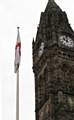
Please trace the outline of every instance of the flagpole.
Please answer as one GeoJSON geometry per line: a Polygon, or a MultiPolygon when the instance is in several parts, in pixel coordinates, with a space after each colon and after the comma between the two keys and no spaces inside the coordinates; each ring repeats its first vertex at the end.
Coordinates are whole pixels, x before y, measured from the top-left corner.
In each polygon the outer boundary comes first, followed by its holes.
{"type": "Polygon", "coordinates": [[[18,68],[16,75],[17,75],[16,84],[16,120],[19,120],[19,70],[18,68]]]}
{"type": "Polygon", "coordinates": [[[19,67],[20,63],[21,51],[21,44],[19,32],[19,27],[17,27],[17,39],[15,49],[15,59],[14,64],[15,62],[15,66],[16,80],[16,120],[19,120],[19,67]]]}

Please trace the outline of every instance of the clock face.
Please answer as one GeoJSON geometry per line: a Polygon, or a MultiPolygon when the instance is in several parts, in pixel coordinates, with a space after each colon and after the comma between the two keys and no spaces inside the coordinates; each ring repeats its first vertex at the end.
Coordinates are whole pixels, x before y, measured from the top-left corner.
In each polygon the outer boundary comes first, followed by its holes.
{"type": "Polygon", "coordinates": [[[38,52],[39,57],[43,54],[44,48],[44,42],[42,42],[40,47],[39,50],[39,54],[38,52]]]}
{"type": "Polygon", "coordinates": [[[59,38],[59,39],[61,43],[62,44],[69,47],[74,47],[74,42],[70,37],[65,35],[61,35],[59,38]]]}

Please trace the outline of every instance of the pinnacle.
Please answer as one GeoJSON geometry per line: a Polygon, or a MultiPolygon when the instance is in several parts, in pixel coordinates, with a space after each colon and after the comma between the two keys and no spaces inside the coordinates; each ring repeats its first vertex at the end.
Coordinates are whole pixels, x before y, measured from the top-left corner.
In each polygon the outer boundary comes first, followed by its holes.
{"type": "Polygon", "coordinates": [[[54,0],[47,0],[50,2],[54,2],[54,0]]]}
{"type": "Polygon", "coordinates": [[[45,10],[49,12],[49,11],[53,10],[57,10],[57,11],[61,10],[59,6],[56,4],[55,0],[48,0],[48,2],[47,6],[45,10]]]}

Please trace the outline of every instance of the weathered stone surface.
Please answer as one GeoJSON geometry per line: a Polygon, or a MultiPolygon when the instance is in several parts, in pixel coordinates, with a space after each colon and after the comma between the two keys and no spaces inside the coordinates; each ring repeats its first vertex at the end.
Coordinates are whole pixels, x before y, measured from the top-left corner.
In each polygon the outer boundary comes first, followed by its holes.
{"type": "Polygon", "coordinates": [[[74,33],[68,21],[66,13],[62,11],[58,5],[53,1],[55,0],[49,0],[49,1],[44,12],[41,13],[40,22],[37,32],[36,38],[35,42],[33,39],[33,69],[35,76],[35,96],[36,116],[36,120],[74,120],[74,47],[72,48],[69,47],[64,45],[61,45],[59,41],[59,36],[63,34],[66,35],[70,36],[73,40],[74,42],[74,33]],[[42,41],[44,44],[44,48],[40,57],[39,55],[39,51],[41,47],[41,45],[42,41]]]}

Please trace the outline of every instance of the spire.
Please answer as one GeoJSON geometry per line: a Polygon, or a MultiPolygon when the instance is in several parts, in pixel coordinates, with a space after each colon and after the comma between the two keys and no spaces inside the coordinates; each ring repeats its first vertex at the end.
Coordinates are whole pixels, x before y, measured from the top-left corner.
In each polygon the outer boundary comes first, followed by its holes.
{"type": "Polygon", "coordinates": [[[54,0],[47,0],[50,2],[54,2],[54,0]]]}
{"type": "Polygon", "coordinates": [[[62,11],[60,7],[56,4],[55,0],[48,0],[48,1],[45,11],[47,11],[48,12],[53,10],[54,11],[62,11]]]}

